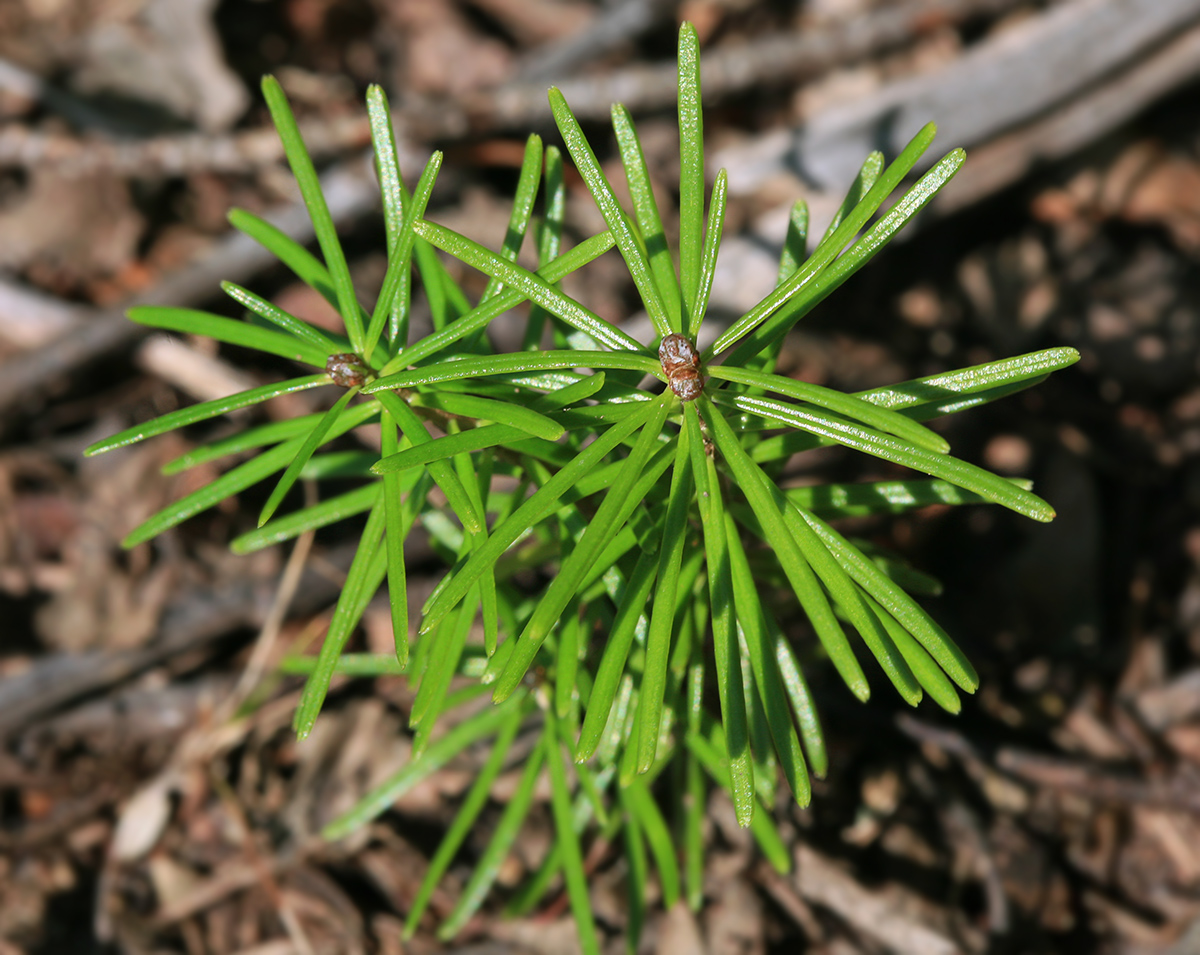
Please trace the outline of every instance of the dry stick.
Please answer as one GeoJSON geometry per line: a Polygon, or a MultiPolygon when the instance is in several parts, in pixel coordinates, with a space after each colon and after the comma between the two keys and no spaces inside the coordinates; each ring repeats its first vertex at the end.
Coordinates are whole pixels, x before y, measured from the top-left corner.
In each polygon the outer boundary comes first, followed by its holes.
{"type": "MultiPolygon", "coordinates": [[[[300,535],[295,542],[286,564],[270,608],[255,643],[253,650],[236,686],[223,707],[225,718],[229,718],[257,686],[267,665],[273,645],[285,620],[298,587],[315,538],[315,530],[309,530],[300,535]]],[[[316,487],[314,481],[304,481],[305,507],[311,507],[317,503],[316,487]]]]}
{"type": "MultiPolygon", "coordinates": [[[[855,170],[863,152],[878,145],[881,133],[895,140],[904,134],[897,110],[935,115],[954,141],[980,142],[1080,93],[1081,98],[1059,112],[986,147],[936,202],[944,210],[961,207],[1014,181],[1038,159],[1060,157],[1109,130],[1158,97],[1196,75],[1200,65],[1190,31],[1148,57],[1145,51],[1200,16],[1195,0],[1075,0],[1021,25],[1018,45],[1008,33],[981,44],[943,70],[891,84],[877,94],[818,115],[808,123],[794,151],[790,134],[769,138],[751,165],[758,173],[793,162],[819,177],[824,170],[855,170]],[[1087,69],[1056,71],[1046,83],[1019,83],[1027,65],[1064,60],[1063,41],[1075,49],[1082,43],[1080,30],[1089,31],[1087,69]],[[1003,109],[982,108],[974,72],[992,77],[983,85],[1003,97],[1003,109]],[[1143,61],[1089,93],[1084,88],[1140,55],[1143,61]],[[1130,6],[1148,5],[1152,16],[1130,17],[1130,6]],[[964,116],[971,127],[960,134],[953,126],[964,116]]],[[[904,43],[933,26],[999,13],[1015,5],[1015,0],[927,0],[889,8],[847,24],[710,51],[703,66],[704,94],[709,102],[760,86],[789,84],[904,43]]],[[[263,129],[220,138],[191,135],[117,144],[45,136],[17,127],[0,130],[0,165],[53,165],[65,172],[102,168],[133,174],[182,173],[204,169],[245,171],[277,161],[281,152],[273,130],[263,129]]],[[[398,123],[427,137],[457,137],[468,131],[541,124],[546,121],[544,84],[522,81],[476,95],[463,104],[429,103],[396,113],[398,123]]],[[[605,119],[614,100],[636,112],[660,108],[675,102],[676,66],[666,64],[625,68],[604,76],[568,80],[560,85],[578,117],[605,119]]],[[[306,127],[314,152],[334,152],[366,136],[362,118],[341,117],[306,127]]]]}
{"type": "Polygon", "coordinates": [[[0,276],[0,339],[20,350],[39,347],[71,330],[90,311],[85,307],[72,304],[40,291],[0,276]]]}
{"type": "Polygon", "coordinates": [[[64,834],[90,820],[109,804],[117,801],[121,794],[117,784],[105,782],[86,794],[57,803],[48,818],[27,823],[14,831],[0,832],[0,853],[27,853],[43,845],[61,838],[64,834]]]}
{"type": "Polygon", "coordinates": [[[799,894],[789,879],[779,874],[770,864],[763,860],[756,865],[752,872],[752,876],[758,883],[792,919],[802,929],[810,944],[816,946],[826,942],[826,934],[814,912],[799,894]]]}
{"type": "Polygon", "coordinates": [[[217,773],[215,761],[208,761],[210,779],[225,809],[229,814],[239,832],[243,853],[248,866],[260,875],[259,886],[264,889],[298,955],[317,955],[296,913],[295,908],[283,893],[273,871],[258,849],[254,836],[254,828],[250,823],[239,800],[226,780],[217,773]]]}
{"type": "MultiPolygon", "coordinates": [[[[0,166],[36,167],[49,166],[62,176],[82,176],[101,171],[131,177],[179,176],[199,170],[242,174],[280,162],[284,154],[276,130],[270,126],[223,135],[192,133],[165,135],[149,139],[116,139],[47,133],[14,124],[0,128],[0,166]]],[[[364,147],[371,140],[368,118],[357,114],[301,123],[301,133],[310,152],[316,158],[337,155],[364,147]]]]}
{"type": "Polygon", "coordinates": [[[973,150],[968,161],[952,181],[932,200],[930,208],[941,214],[957,211],[1020,180],[1036,163],[1063,158],[1137,115],[1145,107],[1200,74],[1200,27],[1192,27],[1155,51],[1153,55],[1128,68],[1049,116],[1004,135],[973,150]]]}
{"type": "Polygon", "coordinates": [[[1200,791],[1193,782],[1182,778],[1166,779],[1148,779],[1120,776],[1077,760],[1070,760],[1005,747],[996,754],[996,766],[1016,777],[1046,788],[1075,793],[1097,802],[1146,805],[1200,814],[1200,791]]]}
{"type": "MultiPolygon", "coordinates": [[[[1155,59],[1157,50],[1200,21],[1199,0],[1073,0],[989,38],[940,69],[902,79],[857,100],[818,112],[793,131],[776,133],[744,148],[728,150],[728,157],[740,157],[746,173],[735,175],[731,158],[730,192],[753,192],[761,178],[774,170],[790,168],[819,187],[839,193],[848,184],[866,152],[877,148],[894,155],[929,120],[935,120],[944,142],[971,148],[1086,96],[1120,70],[1138,71],[1137,62],[1155,59]]],[[[1103,111],[1087,117],[1092,137],[1112,129],[1117,122],[1103,111]]],[[[1194,75],[1173,58],[1175,86],[1194,75]]],[[[977,156],[967,167],[984,167],[977,156]]],[[[1152,96],[1133,100],[1145,104],[1152,96]]]]}
{"type": "MultiPolygon", "coordinates": [[[[161,908],[154,917],[153,925],[165,928],[183,919],[212,907],[234,894],[261,885],[263,874],[260,868],[240,859],[220,866],[208,880],[161,908]]],[[[321,854],[328,844],[318,838],[277,855],[267,863],[267,870],[273,878],[294,869],[311,857],[321,854]]]]}
{"type": "MultiPolygon", "coordinates": [[[[130,305],[147,304],[174,306],[188,305],[211,297],[221,280],[244,282],[277,259],[252,239],[234,232],[224,238],[204,258],[170,275],[117,308],[97,312],[62,337],[0,365],[0,419],[24,405],[30,405],[68,376],[102,357],[126,349],[152,331],[129,321],[124,312],[130,305]]],[[[365,163],[357,158],[339,164],[322,177],[322,187],[335,221],[350,221],[375,206],[379,198],[375,184],[365,173],[365,163]]],[[[295,203],[266,217],[293,239],[306,243],[312,236],[312,226],[303,203],[295,203]]]]}
{"type": "MultiPolygon", "coordinates": [[[[913,0],[843,24],[763,39],[737,47],[712,49],[701,67],[705,99],[712,102],[759,86],[778,87],[816,76],[834,67],[902,45],[934,27],[960,22],[974,16],[991,16],[1016,6],[1017,0],[913,0]]],[[[247,172],[279,161],[283,154],[274,128],[261,128],[218,137],[190,134],[120,141],[45,134],[16,124],[0,129],[0,166],[50,166],[65,176],[101,170],[132,176],[179,175],[197,171],[247,172]]],[[[631,0],[600,16],[594,27],[530,57],[529,76],[494,90],[480,92],[463,103],[429,102],[396,112],[396,126],[419,132],[426,139],[457,138],[469,132],[547,124],[545,80],[566,61],[574,67],[654,23],[664,0],[631,0]]],[[[612,102],[622,102],[634,112],[663,108],[676,102],[677,65],[673,62],[648,66],[632,66],[601,76],[564,81],[560,86],[580,119],[607,119],[612,102]]],[[[306,144],[314,155],[333,155],[369,141],[368,121],[360,116],[341,116],[302,124],[306,144]]]]}
{"type": "MultiPolygon", "coordinates": [[[[992,15],[1014,7],[1017,0],[924,0],[885,6],[880,12],[833,26],[758,40],[739,47],[717,48],[707,51],[701,68],[704,99],[709,102],[757,87],[778,87],[815,76],[831,68],[901,45],[933,27],[960,22],[972,16],[992,15]]],[[[674,105],[677,95],[678,67],[674,63],[628,67],[605,75],[569,80],[558,84],[580,120],[607,120],[612,102],[621,102],[635,113],[674,105]]],[[[546,123],[545,90],[542,83],[516,83],[477,96],[465,104],[473,129],[546,123]]],[[[462,121],[440,109],[421,117],[422,122],[435,124],[427,130],[456,129],[462,121]]],[[[861,163],[861,154],[854,161],[853,170],[861,163]]]]}
{"type": "Polygon", "coordinates": [[[921,924],[906,912],[899,901],[884,894],[867,889],[830,859],[801,843],[795,850],[796,867],[792,879],[799,894],[809,901],[832,911],[864,935],[879,942],[900,955],[958,955],[960,949],[952,940],[940,932],[921,924]]]}
{"type": "Polygon", "coordinates": [[[958,731],[925,723],[907,714],[900,714],[895,720],[897,728],[916,741],[935,745],[959,760],[972,778],[980,781],[986,773],[999,771],[1002,776],[1051,789],[1074,792],[1099,802],[1143,804],[1200,814],[1200,790],[1183,779],[1145,779],[1118,775],[1079,760],[1062,758],[1006,747],[997,752],[993,761],[988,760],[958,731]]]}
{"type": "MultiPolygon", "coordinates": [[[[185,652],[204,647],[242,626],[261,625],[265,618],[264,593],[272,582],[264,579],[244,578],[216,589],[201,586],[187,591],[166,608],[158,626],[162,638],[143,648],[117,652],[96,651],[77,654],[57,654],[35,660],[28,670],[0,681],[0,741],[39,717],[51,712],[80,697],[97,692],[185,652]]],[[[305,576],[297,592],[298,612],[313,612],[329,603],[339,589],[326,575],[311,572],[305,576]]],[[[329,556],[338,566],[349,566],[352,548],[344,548],[329,556]]]]}
{"type": "MultiPolygon", "coordinates": [[[[135,364],[143,371],[173,386],[199,402],[227,397],[254,387],[262,383],[248,372],[217,356],[207,354],[176,336],[165,334],[155,334],[146,339],[138,349],[135,358],[135,364]]],[[[249,413],[249,409],[238,409],[243,414],[249,413]]]]}
{"type": "Polygon", "coordinates": [[[875,148],[894,155],[927,122],[935,120],[946,143],[968,148],[1062,106],[1101,83],[1113,73],[1151,55],[1155,49],[1200,21],[1200,4],[1195,0],[1077,0],[1059,5],[967,50],[963,55],[941,69],[895,82],[860,100],[816,114],[799,127],[784,160],[821,187],[847,186],[864,154],[875,148]]]}
{"type": "Polygon", "coordinates": [[[952,845],[965,844],[979,858],[980,870],[973,873],[982,881],[986,903],[987,928],[990,935],[1006,935],[1011,926],[1008,904],[1003,881],[986,835],[974,811],[964,801],[953,799],[940,813],[948,842],[952,845]]]}
{"type": "Polygon", "coordinates": [[[523,82],[557,82],[561,76],[577,73],[581,67],[647,31],[668,15],[674,5],[674,0],[623,0],[604,7],[579,30],[567,37],[546,44],[527,53],[519,72],[519,80],[523,82]]]}
{"type": "Polygon", "coordinates": [[[115,131],[119,122],[112,113],[91,106],[84,100],[45,81],[38,75],[5,58],[0,57],[0,91],[19,100],[43,103],[52,111],[74,125],[115,131]]]}

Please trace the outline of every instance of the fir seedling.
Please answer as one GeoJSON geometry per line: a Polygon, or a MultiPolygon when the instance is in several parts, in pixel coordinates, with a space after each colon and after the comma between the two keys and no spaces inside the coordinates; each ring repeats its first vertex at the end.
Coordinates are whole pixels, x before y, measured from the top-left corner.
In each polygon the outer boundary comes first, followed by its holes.
{"type": "Polygon", "coordinates": [[[1007,396],[1078,360],[1074,349],[1057,348],[851,395],[773,373],[787,331],[885,245],[957,171],[965,154],[953,149],[876,218],[934,139],[930,124],[888,165],[878,152],[867,158],[835,219],[809,252],[805,205],[794,208],[775,290],[698,352],[721,237],[727,177],[718,171],[706,204],[697,34],[685,23],[679,45],[680,207],[679,250],[669,248],[632,117],[618,105],[612,116],[633,210],[623,208],[561,92],[550,90],[551,111],[571,157],[608,229],[565,251],[563,159],[556,148],[529,137],[505,239],[497,252],[424,217],[442,157],[434,153],[410,194],[402,183],[385,94],[372,87],[367,100],[385,216],[389,268],[372,309],[361,306],[314,171],[283,93],[271,77],[262,88],[316,229],[320,259],[249,212],[230,217],[339,310],[346,334],[333,336],[231,283],[224,289],[248,311],[244,321],[178,308],[134,308],[134,321],[265,351],[317,371],[165,415],[92,446],[92,455],[301,389],[339,388],[328,411],[255,427],[189,452],[165,467],[169,473],[240,454],[246,459],[130,532],[129,547],[277,474],[255,529],[233,541],[246,553],[364,513],[365,526],[319,654],[286,660],[285,670],[307,677],[294,725],[301,739],[312,730],[334,675],[404,674],[414,684],[412,761],[325,829],[329,838],[343,837],[377,816],[420,781],[477,743],[488,747],[478,775],[432,861],[405,924],[411,935],[524,732],[538,735],[512,797],[440,934],[451,938],[484,902],[547,773],[557,839],[541,866],[509,901],[508,912],[527,912],[560,883],[574,912],[584,952],[600,951],[588,896],[584,841],[601,838],[627,853],[631,947],[635,946],[652,868],[666,904],[702,902],[702,814],[709,785],[724,787],[772,866],[786,871],[789,854],[773,823],[779,778],[800,806],[810,799],[810,774],[824,775],[828,756],[801,662],[826,657],[856,698],[870,695],[864,659],[873,659],[904,700],[916,706],[926,693],[948,712],[977,687],[976,673],[952,640],[913,597],[937,588],[931,580],[861,547],[832,526],[837,518],[941,504],[996,503],[1043,522],[1055,515],[1024,481],[1006,480],[950,455],[947,442],[920,422],[1007,396]],[[562,291],[561,280],[616,245],[657,333],[642,343],[562,291]],[[780,482],[781,463],[794,454],[835,442],[929,476],[875,483],[794,488],[780,482]],[[420,524],[450,569],[420,611],[418,639],[410,646],[404,541],[420,524]],[[395,639],[395,655],[346,654],[346,644],[385,580],[395,639]],[[279,517],[297,479],[358,478],[359,486],[279,517]],[[492,319],[527,302],[522,350],[496,354],[485,331],[492,319]],[[770,594],[794,592],[817,643],[793,647],[770,594]],[[328,449],[335,439],[371,421],[382,426],[382,454],[328,449]],[[474,304],[446,270],[438,250],[487,275],[486,288],[474,304]],[[412,295],[423,294],[433,319],[431,335],[410,340],[412,295]],[[542,214],[533,229],[537,271],[516,264],[542,188],[542,214]],[[455,712],[486,692],[496,705],[455,712]]]}

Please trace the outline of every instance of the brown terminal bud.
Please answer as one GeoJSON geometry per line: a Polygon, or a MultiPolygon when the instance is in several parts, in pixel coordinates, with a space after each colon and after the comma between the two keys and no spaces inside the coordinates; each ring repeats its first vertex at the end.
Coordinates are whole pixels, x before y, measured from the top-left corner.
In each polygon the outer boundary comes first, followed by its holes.
{"type": "Polygon", "coordinates": [[[664,337],[659,348],[660,360],[672,391],[683,401],[694,401],[704,388],[700,375],[700,358],[693,343],[684,334],[672,333],[664,337]]]}
{"type": "Polygon", "coordinates": [[[325,368],[333,383],[341,387],[347,388],[364,385],[372,376],[371,369],[365,365],[359,355],[352,353],[335,353],[328,356],[325,368]]]}

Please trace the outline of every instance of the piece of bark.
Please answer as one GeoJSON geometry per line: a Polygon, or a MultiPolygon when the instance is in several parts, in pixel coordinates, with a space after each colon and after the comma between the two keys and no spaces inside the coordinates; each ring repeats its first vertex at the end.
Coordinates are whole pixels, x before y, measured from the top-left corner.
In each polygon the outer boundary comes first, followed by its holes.
{"type": "Polygon", "coordinates": [[[961,948],[946,935],[918,922],[887,892],[869,890],[828,858],[805,845],[796,846],[794,883],[801,896],[813,903],[829,909],[861,933],[900,955],[959,955],[961,948]]]}
{"type": "MultiPolygon", "coordinates": [[[[1142,110],[1200,74],[1200,25],[1190,28],[1053,111],[1022,126],[996,135],[969,151],[967,162],[933,199],[923,215],[942,216],[952,214],[1015,184],[1038,164],[1064,158],[1132,119],[1142,110]]],[[[842,201],[843,191],[870,149],[896,150],[903,139],[890,133],[887,142],[861,140],[851,161],[849,148],[841,154],[846,163],[837,182],[824,189],[806,189],[789,164],[797,133],[778,128],[750,142],[716,152],[712,164],[728,168],[731,193],[755,194],[763,182],[790,177],[810,206],[812,232],[819,234],[842,201]]],[[[777,257],[770,249],[781,244],[790,203],[761,215],[754,223],[753,237],[727,236],[723,243],[713,301],[740,311],[773,289],[777,257]],[[727,301],[720,293],[723,288],[735,289],[735,300],[727,301]],[[732,271],[728,264],[730,254],[739,258],[732,271]]],[[[937,71],[927,81],[953,88],[953,80],[937,71]]],[[[939,140],[951,145],[970,145],[946,136],[946,125],[939,123],[939,140]]],[[[861,110],[859,104],[830,108],[831,125],[843,110],[861,110]]],[[[815,165],[832,172],[835,163],[823,153],[815,165]]],[[[814,168],[802,155],[796,162],[806,174],[814,168]]],[[[941,156],[940,148],[930,155],[941,156]]],[[[1192,0],[1198,11],[1200,2],[1192,0]]]]}

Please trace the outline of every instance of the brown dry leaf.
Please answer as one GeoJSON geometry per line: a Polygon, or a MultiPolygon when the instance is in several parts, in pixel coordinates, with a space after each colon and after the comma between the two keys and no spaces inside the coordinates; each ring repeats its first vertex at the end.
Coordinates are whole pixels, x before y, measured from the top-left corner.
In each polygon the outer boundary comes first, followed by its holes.
{"type": "Polygon", "coordinates": [[[1200,251],[1200,163],[1190,156],[1166,153],[1158,143],[1140,142],[1126,150],[1108,171],[1104,187],[1103,204],[1127,221],[1137,224],[1161,226],[1167,230],[1180,248],[1194,253],[1200,251]]]}
{"type": "Polygon", "coordinates": [[[178,561],[168,556],[154,567],[145,567],[146,554],[125,564],[113,545],[129,530],[172,498],[171,486],[179,483],[161,477],[160,464],[181,452],[183,446],[178,436],[166,436],[151,445],[122,449],[100,458],[89,459],[83,469],[83,484],[89,496],[81,503],[81,525],[62,549],[67,572],[61,588],[37,611],[36,624],[39,635],[52,648],[76,651],[99,645],[113,649],[140,646],[153,635],[160,615],[178,580],[178,561]]]}
{"type": "Polygon", "coordinates": [[[496,86],[510,76],[512,71],[512,55],[501,42],[475,33],[454,4],[436,0],[397,0],[385,8],[385,14],[394,24],[405,49],[404,88],[408,91],[434,96],[462,97],[469,92],[496,86]]]}
{"type": "Polygon", "coordinates": [[[532,46],[583,31],[595,15],[595,10],[589,4],[564,0],[469,0],[470,4],[498,20],[513,37],[523,46],[532,46]]]}
{"type": "Polygon", "coordinates": [[[763,955],[766,951],[761,900],[743,876],[739,875],[724,882],[703,912],[703,921],[708,950],[712,955],[763,955]]]}
{"type": "Polygon", "coordinates": [[[1098,691],[1092,690],[1084,693],[1068,713],[1060,726],[1052,734],[1052,738],[1065,749],[1085,752],[1099,760],[1121,760],[1131,757],[1131,749],[1121,738],[1101,717],[1099,711],[1101,703],[1098,691]]]}
{"type": "Polygon", "coordinates": [[[340,955],[363,955],[365,943],[365,926],[358,908],[337,883],[321,870],[313,866],[304,865],[291,870],[282,880],[282,896],[280,904],[290,910],[301,923],[304,934],[316,952],[340,955]]]}
{"type": "Polygon", "coordinates": [[[658,922],[658,943],[655,949],[656,955],[703,955],[707,950],[702,939],[696,919],[684,900],[680,899],[676,904],[666,911],[658,922]]]}
{"type": "Polygon", "coordinates": [[[1042,221],[1085,228],[1086,223],[1116,217],[1135,224],[1166,228],[1179,248],[1194,254],[1200,251],[1200,163],[1192,156],[1168,152],[1161,142],[1141,139],[1129,146],[1105,169],[1088,168],[1080,172],[1063,188],[1048,189],[1035,198],[1031,212],[1042,221]]]}
{"type": "Polygon", "coordinates": [[[147,861],[147,866],[157,899],[161,905],[170,906],[194,892],[203,884],[203,879],[196,871],[164,853],[157,853],[147,861]]]}
{"type": "Polygon", "coordinates": [[[73,289],[97,278],[114,274],[132,261],[145,223],[133,206],[124,181],[102,173],[80,178],[63,178],[48,169],[31,169],[28,188],[20,198],[0,211],[0,268],[16,271],[26,270],[37,283],[56,291],[73,289]]]}
{"type": "Polygon", "coordinates": [[[84,93],[108,92],[157,105],[209,132],[230,127],[249,105],[249,94],[237,76],[225,64],[219,38],[211,20],[218,0],[145,0],[117,5],[106,16],[95,18],[81,50],[82,61],[74,76],[74,85],[84,93]]]}
{"type": "Polygon", "coordinates": [[[531,955],[576,955],[581,952],[574,920],[567,917],[550,921],[531,919],[500,920],[489,927],[488,934],[500,941],[510,942],[519,947],[521,952],[531,955]]]}
{"type": "Polygon", "coordinates": [[[115,861],[126,862],[137,860],[151,850],[160,838],[170,819],[171,813],[171,797],[175,783],[171,776],[159,776],[133,796],[121,810],[109,851],[115,861]]]}
{"type": "Polygon", "coordinates": [[[1195,668],[1177,677],[1161,687],[1152,687],[1138,694],[1135,700],[1137,710],[1143,721],[1152,729],[1160,731],[1176,724],[1185,722],[1200,714],[1200,668],[1195,668]]]}

